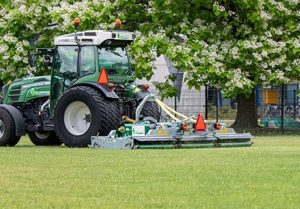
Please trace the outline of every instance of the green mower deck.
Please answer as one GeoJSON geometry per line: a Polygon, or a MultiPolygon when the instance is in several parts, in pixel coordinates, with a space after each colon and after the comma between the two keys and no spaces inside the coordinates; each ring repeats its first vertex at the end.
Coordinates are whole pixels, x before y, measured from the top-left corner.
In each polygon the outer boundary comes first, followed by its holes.
{"type": "Polygon", "coordinates": [[[235,133],[233,129],[226,129],[231,131],[227,133],[218,133],[219,131],[196,131],[192,129],[186,131],[182,129],[182,123],[176,123],[172,122],[168,123],[162,123],[154,125],[146,121],[136,124],[125,124],[125,132],[122,136],[115,129],[107,136],[93,136],[91,139],[91,147],[95,148],[110,149],[167,149],[190,148],[203,148],[226,147],[248,147],[252,145],[251,139],[253,136],[249,133],[235,133]],[[139,132],[135,131],[139,129],[139,132]]]}
{"type": "Polygon", "coordinates": [[[126,117],[116,130],[111,131],[108,136],[91,136],[91,146],[89,147],[107,149],[164,149],[187,148],[198,148],[221,147],[245,147],[253,145],[250,139],[254,137],[249,133],[237,133],[231,128],[226,128],[224,124],[217,123],[210,126],[206,125],[201,114],[199,114],[197,120],[193,120],[194,116],[188,117],[172,109],[155,97],[155,95],[150,94],[144,98],[136,110],[136,118],[141,121],[135,121],[126,117]],[[148,101],[156,102],[158,106],[170,116],[170,122],[159,123],[151,118],[147,117],[147,118],[140,117],[140,112],[144,105],[148,101]]]}

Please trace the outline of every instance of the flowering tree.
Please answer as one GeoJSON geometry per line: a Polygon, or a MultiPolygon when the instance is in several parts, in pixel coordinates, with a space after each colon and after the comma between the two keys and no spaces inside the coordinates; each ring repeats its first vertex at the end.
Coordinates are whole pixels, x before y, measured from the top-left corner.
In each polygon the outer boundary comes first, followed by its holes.
{"type": "MultiPolygon", "coordinates": [[[[238,114],[234,126],[236,127],[249,128],[257,126],[254,90],[255,86],[287,83],[300,77],[300,42],[299,38],[300,24],[300,5],[299,0],[283,0],[279,1],[269,0],[222,0],[218,1],[200,0],[182,1],[178,0],[168,1],[154,0],[147,4],[146,21],[143,26],[149,30],[139,29],[145,33],[132,47],[135,55],[146,51],[148,56],[136,56],[137,75],[151,76],[152,72],[150,63],[156,55],[165,54],[177,68],[186,72],[186,81],[189,86],[198,88],[202,85],[207,84],[220,88],[227,97],[237,98],[238,104],[238,114]]],[[[161,89],[167,89],[168,83],[164,83],[161,89]]]]}
{"type": "Polygon", "coordinates": [[[6,81],[21,77],[25,75],[32,75],[41,73],[39,69],[34,68],[28,64],[30,56],[34,51],[34,47],[37,46],[50,45],[50,40],[42,33],[45,33],[50,19],[48,15],[48,1],[43,0],[41,1],[28,1],[16,0],[14,1],[9,1],[3,4],[0,10],[0,33],[1,37],[0,42],[0,79],[6,81]],[[35,42],[39,39],[38,43],[35,42]]]}
{"type": "MultiPolygon", "coordinates": [[[[0,34],[2,38],[0,42],[0,79],[5,80],[21,77],[27,74],[36,74],[40,73],[39,69],[28,67],[28,56],[35,42],[35,46],[50,46],[54,36],[75,31],[70,23],[73,18],[79,16],[82,21],[81,29],[111,29],[114,18],[119,18],[125,21],[126,29],[136,31],[138,35],[138,39],[131,47],[136,76],[150,78],[153,74],[153,62],[157,56],[164,54],[173,62],[174,66],[186,73],[186,82],[191,87],[199,88],[206,83],[221,89],[226,96],[238,99],[238,115],[235,126],[250,127],[256,125],[255,100],[253,90],[255,86],[285,83],[300,77],[300,45],[299,41],[300,21],[300,7],[299,0],[197,0],[150,0],[121,0],[111,1],[107,0],[61,1],[14,0],[0,9],[0,34]],[[47,27],[50,22],[57,22],[58,26],[55,30],[47,27]]],[[[170,76],[168,82],[158,85],[160,89],[165,90],[169,88],[174,77],[170,76]]],[[[162,95],[169,94],[174,91],[162,91],[162,95]]]]}
{"type": "Polygon", "coordinates": [[[29,65],[29,59],[34,53],[34,49],[38,47],[49,47],[53,45],[53,37],[69,32],[74,32],[74,29],[71,24],[71,20],[79,15],[83,20],[81,29],[94,29],[107,28],[108,25],[98,23],[107,22],[104,18],[104,14],[98,14],[100,10],[110,9],[109,4],[105,1],[85,1],[81,2],[67,1],[35,0],[14,0],[7,3],[1,3],[0,16],[0,36],[2,37],[0,40],[0,80],[7,81],[22,77],[28,75],[35,75],[45,73],[45,69],[29,65]],[[48,27],[52,23],[58,23],[58,27],[48,27]]]}

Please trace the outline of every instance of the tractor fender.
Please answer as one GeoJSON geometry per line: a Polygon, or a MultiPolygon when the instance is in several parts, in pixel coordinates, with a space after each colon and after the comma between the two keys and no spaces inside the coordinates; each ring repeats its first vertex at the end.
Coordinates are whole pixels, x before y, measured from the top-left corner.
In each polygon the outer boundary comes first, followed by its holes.
{"type": "Polygon", "coordinates": [[[15,125],[16,133],[17,136],[22,136],[25,132],[25,121],[21,113],[18,109],[11,105],[4,104],[0,104],[0,108],[2,108],[8,112],[12,117],[14,121],[15,125]]]}
{"type": "Polygon", "coordinates": [[[144,98],[151,93],[149,91],[145,91],[141,90],[141,91],[135,93],[134,96],[137,100],[143,99],[144,98]]]}
{"type": "Polygon", "coordinates": [[[98,84],[99,83],[90,82],[83,84],[78,84],[73,86],[89,86],[97,90],[101,93],[107,98],[114,99],[119,99],[119,97],[114,91],[110,90],[103,86],[98,84]]]}

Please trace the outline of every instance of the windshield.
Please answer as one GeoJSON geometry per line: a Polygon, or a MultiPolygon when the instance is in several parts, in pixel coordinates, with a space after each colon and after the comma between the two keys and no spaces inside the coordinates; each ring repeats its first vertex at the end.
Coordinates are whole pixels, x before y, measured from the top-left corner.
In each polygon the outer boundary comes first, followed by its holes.
{"type": "Polygon", "coordinates": [[[113,75],[129,75],[131,74],[131,70],[127,54],[125,48],[119,47],[106,47],[104,48],[100,48],[98,49],[99,55],[99,69],[104,68],[108,69],[107,70],[108,74],[113,75]]]}
{"type": "Polygon", "coordinates": [[[78,46],[59,46],[57,49],[57,53],[55,58],[55,62],[57,62],[58,66],[57,65],[59,71],[62,73],[69,71],[70,72],[77,72],[77,64],[78,50],[78,46]]]}

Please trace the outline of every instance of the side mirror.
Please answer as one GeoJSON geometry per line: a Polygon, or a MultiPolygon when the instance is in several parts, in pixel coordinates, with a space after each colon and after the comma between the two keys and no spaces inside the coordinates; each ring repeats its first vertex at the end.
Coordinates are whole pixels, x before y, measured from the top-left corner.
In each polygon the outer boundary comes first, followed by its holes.
{"type": "Polygon", "coordinates": [[[44,61],[46,65],[47,67],[48,65],[48,67],[52,65],[52,56],[51,56],[47,54],[42,57],[44,57],[44,61]]]}
{"type": "Polygon", "coordinates": [[[54,52],[54,48],[37,48],[36,51],[36,55],[43,56],[43,61],[45,65],[45,67],[49,67],[52,66],[54,52]]]}

